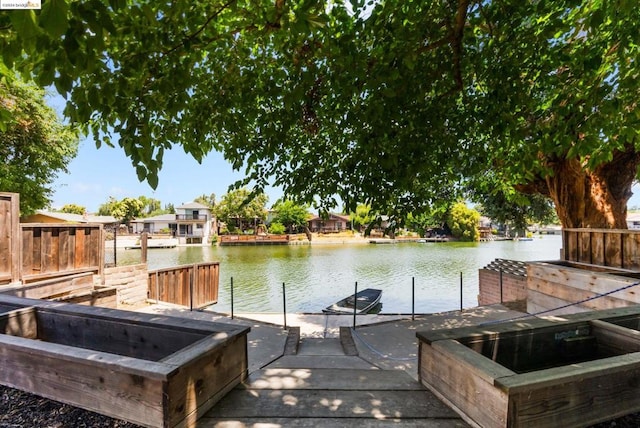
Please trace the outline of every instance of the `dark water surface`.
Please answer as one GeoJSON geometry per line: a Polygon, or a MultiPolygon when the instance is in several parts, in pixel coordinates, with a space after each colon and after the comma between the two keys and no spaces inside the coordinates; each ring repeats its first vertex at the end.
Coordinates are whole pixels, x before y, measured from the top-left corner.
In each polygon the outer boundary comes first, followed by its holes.
{"type": "MultiPolygon", "coordinates": [[[[232,276],[234,283],[234,312],[283,312],[282,283],[286,284],[287,312],[319,312],[323,308],[353,292],[356,280],[359,288],[382,288],[382,313],[412,313],[412,278],[415,282],[415,313],[429,313],[460,309],[460,276],[462,272],[463,304],[464,308],[477,306],[478,282],[478,270],[496,258],[526,261],[558,259],[562,242],[560,235],[536,236],[533,241],[508,241],[473,243],[407,243],[383,245],[364,244],[222,247],[180,247],[172,249],[151,249],[148,254],[148,267],[152,269],[206,261],[220,261],[220,287],[219,302],[213,309],[223,312],[230,311],[230,284],[232,276]]],[[[123,250],[118,250],[118,265],[137,263],[140,257],[139,250],[123,250]]]]}

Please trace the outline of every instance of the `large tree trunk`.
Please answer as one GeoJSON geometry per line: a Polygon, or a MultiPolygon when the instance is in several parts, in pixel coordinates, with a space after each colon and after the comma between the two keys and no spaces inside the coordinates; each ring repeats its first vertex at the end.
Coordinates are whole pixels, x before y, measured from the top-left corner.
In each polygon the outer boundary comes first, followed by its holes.
{"type": "Polygon", "coordinates": [[[632,194],[631,189],[640,161],[640,155],[631,145],[624,151],[615,151],[612,160],[599,166],[592,170],[587,169],[580,160],[561,158],[548,161],[547,166],[554,172],[538,182],[523,186],[519,190],[529,193],[538,192],[547,195],[554,201],[557,213],[563,227],[568,228],[605,228],[626,229],[627,203],[632,194]]]}

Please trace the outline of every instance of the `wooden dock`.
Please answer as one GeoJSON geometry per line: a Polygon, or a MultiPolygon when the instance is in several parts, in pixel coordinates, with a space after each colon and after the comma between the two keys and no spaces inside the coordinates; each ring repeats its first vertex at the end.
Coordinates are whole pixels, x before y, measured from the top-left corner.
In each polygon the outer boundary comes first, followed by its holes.
{"type": "Polygon", "coordinates": [[[221,246],[255,245],[289,245],[289,235],[219,235],[219,242],[221,246]]]}
{"type": "Polygon", "coordinates": [[[403,370],[382,370],[358,356],[356,348],[342,334],[342,339],[334,338],[326,339],[304,338],[297,344],[286,346],[289,352],[265,367],[251,374],[247,380],[232,391],[198,421],[198,427],[236,427],[259,426],[302,427],[387,427],[385,426],[460,428],[468,426],[457,414],[403,370]]]}

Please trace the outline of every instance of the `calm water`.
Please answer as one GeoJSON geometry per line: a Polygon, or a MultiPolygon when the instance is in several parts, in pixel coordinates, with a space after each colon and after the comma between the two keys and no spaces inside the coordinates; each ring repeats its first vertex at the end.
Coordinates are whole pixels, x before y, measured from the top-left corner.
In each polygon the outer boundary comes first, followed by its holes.
{"type": "MultiPolygon", "coordinates": [[[[282,283],[286,286],[287,312],[319,312],[323,308],[353,292],[356,280],[359,288],[382,288],[382,313],[411,313],[412,277],[415,281],[415,313],[428,313],[460,309],[460,278],[462,274],[464,308],[477,306],[478,282],[478,270],[496,258],[502,258],[525,261],[558,259],[561,246],[561,236],[546,235],[530,241],[509,241],[478,243],[406,243],[391,245],[358,244],[350,245],[250,246],[244,247],[183,247],[172,249],[151,249],[148,254],[148,267],[152,269],[206,261],[220,261],[220,288],[219,303],[213,308],[222,312],[230,312],[230,281],[233,276],[234,286],[234,312],[283,312],[282,283]]],[[[140,250],[118,250],[118,265],[139,263],[140,250]]]]}

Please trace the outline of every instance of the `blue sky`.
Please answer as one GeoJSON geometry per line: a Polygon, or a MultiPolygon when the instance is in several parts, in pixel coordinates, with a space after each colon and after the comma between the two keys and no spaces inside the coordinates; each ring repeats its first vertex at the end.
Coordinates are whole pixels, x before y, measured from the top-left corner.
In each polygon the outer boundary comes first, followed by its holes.
{"type": "MultiPolygon", "coordinates": [[[[85,207],[89,213],[96,212],[101,204],[105,203],[111,195],[119,200],[125,197],[147,196],[160,200],[163,206],[169,202],[176,206],[193,201],[199,195],[215,193],[217,202],[228,190],[229,185],[245,176],[240,172],[235,172],[220,153],[210,153],[200,165],[189,155],[185,154],[180,146],[165,152],[162,170],[159,175],[159,184],[155,191],[145,182],[139,182],[134,168],[121,147],[112,148],[104,145],[98,149],[91,138],[83,140],[80,144],[78,155],[69,165],[69,174],[60,174],[52,187],[54,191],[52,207],[59,208],[66,204],[77,204],[85,207]]],[[[282,190],[275,188],[271,188],[266,190],[269,197],[269,208],[282,194],[282,190]]]]}

